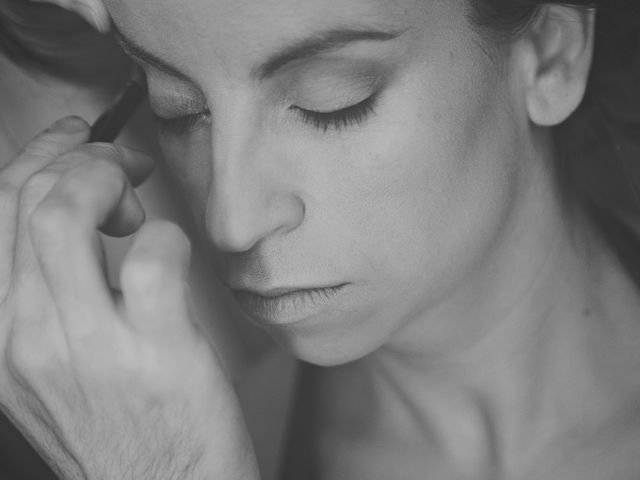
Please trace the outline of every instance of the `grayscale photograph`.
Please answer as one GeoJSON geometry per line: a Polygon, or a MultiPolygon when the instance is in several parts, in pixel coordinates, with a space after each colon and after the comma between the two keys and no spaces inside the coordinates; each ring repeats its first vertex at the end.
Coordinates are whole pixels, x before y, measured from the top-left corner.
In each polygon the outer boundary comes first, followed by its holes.
{"type": "Polygon", "coordinates": [[[640,480],[640,0],[0,0],[0,480],[640,480]]]}

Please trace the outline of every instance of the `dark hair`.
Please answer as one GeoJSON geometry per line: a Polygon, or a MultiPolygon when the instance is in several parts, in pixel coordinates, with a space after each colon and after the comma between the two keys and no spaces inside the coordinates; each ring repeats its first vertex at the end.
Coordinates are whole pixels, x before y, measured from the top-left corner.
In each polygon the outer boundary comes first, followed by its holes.
{"type": "Polygon", "coordinates": [[[594,60],[584,100],[576,112],[565,122],[554,130],[558,156],[558,176],[563,188],[574,198],[595,206],[603,211],[636,216],[640,214],[640,2],[632,0],[569,1],[517,0],[471,0],[472,18],[478,26],[501,35],[516,35],[530,24],[544,4],[556,4],[595,9],[597,13],[596,24],[594,60]]]}
{"type": "Polygon", "coordinates": [[[112,36],[99,34],[79,16],[55,5],[24,0],[0,0],[0,53],[16,64],[40,74],[45,74],[77,84],[113,89],[118,88],[127,77],[130,67],[130,60],[121,52],[112,36]]]}
{"type": "Polygon", "coordinates": [[[565,199],[584,209],[604,237],[610,244],[628,273],[640,288],[640,239],[638,227],[640,218],[640,2],[636,0],[581,0],[567,1],[533,0],[470,0],[472,21],[483,30],[503,39],[511,38],[523,32],[535,19],[541,7],[548,3],[596,10],[594,58],[584,100],[574,114],[554,130],[554,139],[558,157],[555,165],[559,184],[565,199]],[[629,218],[636,226],[629,227],[629,218]]]}
{"type": "MultiPolygon", "coordinates": [[[[535,18],[540,8],[546,4],[558,4],[597,9],[594,61],[585,98],[578,110],[554,131],[558,153],[558,177],[568,197],[594,205],[606,212],[640,216],[640,105],[640,0],[577,0],[564,2],[549,0],[470,0],[472,21],[485,31],[509,38],[524,30],[535,18]]],[[[99,35],[79,17],[53,5],[21,0],[0,0],[0,52],[22,65],[77,83],[118,83],[128,61],[119,51],[113,38],[108,35],[99,35]]]]}

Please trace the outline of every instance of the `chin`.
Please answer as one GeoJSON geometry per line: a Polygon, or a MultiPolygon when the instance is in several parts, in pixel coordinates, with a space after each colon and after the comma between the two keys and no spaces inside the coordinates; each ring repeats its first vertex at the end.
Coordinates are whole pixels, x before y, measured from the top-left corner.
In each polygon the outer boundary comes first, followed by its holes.
{"type": "Polygon", "coordinates": [[[300,360],[317,366],[326,367],[339,366],[359,360],[371,354],[383,345],[384,340],[368,338],[352,329],[323,323],[310,322],[276,327],[270,326],[265,328],[279,345],[300,360]]]}

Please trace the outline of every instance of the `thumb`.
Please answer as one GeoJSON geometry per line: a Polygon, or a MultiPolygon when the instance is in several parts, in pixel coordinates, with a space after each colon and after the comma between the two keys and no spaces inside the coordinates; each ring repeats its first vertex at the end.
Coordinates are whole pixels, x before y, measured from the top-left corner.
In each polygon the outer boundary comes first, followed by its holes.
{"type": "Polygon", "coordinates": [[[177,225],[164,220],[154,220],[145,224],[137,233],[132,245],[125,257],[121,268],[120,281],[126,314],[126,319],[131,326],[142,334],[149,335],[162,342],[178,343],[192,338],[195,326],[191,322],[191,306],[188,279],[191,251],[189,239],[177,225]]]}
{"type": "Polygon", "coordinates": [[[110,30],[111,24],[110,17],[102,0],[29,0],[36,3],[46,3],[53,4],[76,13],[82,17],[97,30],[104,34],[110,30]]]}

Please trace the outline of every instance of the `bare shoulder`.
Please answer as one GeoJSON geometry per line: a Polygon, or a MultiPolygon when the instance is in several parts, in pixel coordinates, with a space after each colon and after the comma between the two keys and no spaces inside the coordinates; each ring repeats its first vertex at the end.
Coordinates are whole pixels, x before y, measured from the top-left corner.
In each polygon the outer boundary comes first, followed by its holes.
{"type": "MultiPolygon", "coordinates": [[[[640,478],[640,238],[631,229],[612,233],[617,236],[601,274],[599,291],[592,306],[584,311],[585,318],[586,354],[589,364],[585,370],[593,387],[592,394],[581,403],[590,405],[588,418],[546,449],[547,454],[546,460],[532,470],[536,473],[523,480],[550,478],[560,478],[568,480],[613,479],[628,480],[640,478]]],[[[574,405],[577,411],[581,405],[574,405]]]]}
{"type": "Polygon", "coordinates": [[[640,478],[640,410],[636,408],[635,414],[633,411],[621,412],[618,418],[614,418],[602,424],[601,428],[593,431],[571,449],[567,449],[560,445],[556,445],[556,450],[550,449],[549,454],[536,465],[522,480],[538,480],[554,478],[566,480],[599,480],[604,479],[627,480],[635,480],[640,478]]]}

